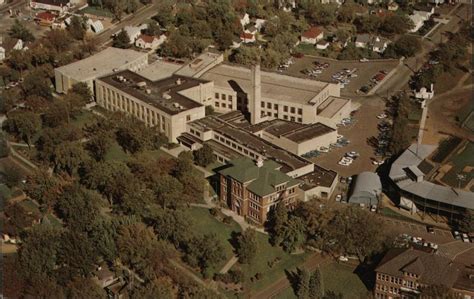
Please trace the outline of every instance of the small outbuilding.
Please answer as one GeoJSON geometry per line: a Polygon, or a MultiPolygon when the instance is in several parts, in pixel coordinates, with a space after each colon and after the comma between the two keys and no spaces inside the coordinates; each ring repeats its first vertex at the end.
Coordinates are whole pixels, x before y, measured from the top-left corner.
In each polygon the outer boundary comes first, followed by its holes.
{"type": "Polygon", "coordinates": [[[379,177],[376,173],[370,172],[361,172],[357,177],[355,181],[353,189],[352,194],[349,199],[349,203],[362,205],[368,207],[378,204],[379,196],[382,191],[382,185],[379,177]]]}

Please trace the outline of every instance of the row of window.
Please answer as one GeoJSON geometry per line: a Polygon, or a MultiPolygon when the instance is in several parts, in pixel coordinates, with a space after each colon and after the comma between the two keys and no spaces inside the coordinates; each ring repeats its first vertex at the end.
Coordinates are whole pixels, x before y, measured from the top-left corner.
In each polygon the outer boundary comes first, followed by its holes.
{"type": "Polygon", "coordinates": [[[248,213],[249,216],[257,220],[260,220],[260,214],[257,212],[255,212],[251,210],[249,210],[248,213]]]}
{"type": "Polygon", "coordinates": [[[395,277],[380,273],[377,273],[377,280],[385,281],[397,284],[402,284],[402,279],[400,278],[395,277]]]}
{"type": "MultiPolygon", "coordinates": [[[[293,122],[297,122],[302,123],[302,119],[301,117],[297,117],[297,118],[293,116],[283,115],[283,119],[285,120],[289,120],[293,122]]],[[[262,117],[266,116],[273,117],[278,119],[279,118],[279,114],[277,113],[273,113],[270,111],[261,111],[261,113],[262,117]]]]}
{"type": "Polygon", "coordinates": [[[196,136],[200,137],[201,135],[201,133],[200,132],[193,129],[190,129],[190,133],[196,136]]]}
{"type": "Polygon", "coordinates": [[[386,292],[393,294],[398,294],[400,293],[400,289],[395,287],[383,285],[377,284],[376,286],[376,290],[386,292]]]}
{"type": "MultiPolygon", "coordinates": [[[[302,108],[297,108],[292,106],[290,107],[286,105],[283,105],[283,111],[285,112],[289,112],[295,114],[296,112],[300,115],[302,115],[302,108]]],[[[273,111],[274,110],[278,110],[279,106],[279,104],[273,104],[269,102],[267,102],[261,101],[261,108],[263,108],[272,109],[273,106],[273,111]]]]}
{"type": "Polygon", "coordinates": [[[256,211],[260,211],[261,207],[257,204],[255,202],[249,201],[249,207],[256,211]]]}
{"type": "Polygon", "coordinates": [[[232,104],[228,104],[228,105],[225,103],[220,103],[216,101],[214,105],[215,105],[216,108],[227,108],[231,110],[233,109],[233,105],[232,104]]]}
{"type": "Polygon", "coordinates": [[[215,95],[215,99],[228,100],[232,103],[233,97],[232,95],[228,95],[224,94],[225,93],[220,94],[216,92],[215,95]]]}
{"type": "Polygon", "coordinates": [[[257,159],[259,156],[246,148],[239,145],[234,142],[229,140],[229,139],[223,137],[223,136],[216,134],[215,133],[215,138],[222,143],[227,145],[227,146],[231,147],[236,150],[254,159],[257,159]]]}

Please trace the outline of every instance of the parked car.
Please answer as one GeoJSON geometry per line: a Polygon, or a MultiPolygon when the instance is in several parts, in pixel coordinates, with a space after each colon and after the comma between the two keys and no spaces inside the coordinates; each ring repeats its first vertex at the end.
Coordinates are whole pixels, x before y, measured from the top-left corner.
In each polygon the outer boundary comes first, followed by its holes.
{"type": "Polygon", "coordinates": [[[376,212],[377,210],[377,206],[376,205],[372,205],[370,209],[371,212],[376,212]]]}
{"type": "Polygon", "coordinates": [[[457,240],[461,240],[462,238],[461,239],[461,234],[457,231],[453,231],[453,237],[457,240]]]}
{"type": "Polygon", "coordinates": [[[342,194],[337,194],[335,198],[336,201],[340,202],[342,198],[342,194]]]}
{"type": "Polygon", "coordinates": [[[366,62],[370,61],[366,58],[363,58],[358,61],[362,62],[366,62]]]}
{"type": "Polygon", "coordinates": [[[338,260],[339,258],[339,261],[345,262],[348,262],[348,258],[345,256],[339,256],[338,260]]]}
{"type": "Polygon", "coordinates": [[[466,243],[470,243],[470,240],[467,234],[466,233],[462,233],[462,241],[466,243]]]}
{"type": "Polygon", "coordinates": [[[434,228],[433,226],[429,225],[427,225],[426,228],[429,233],[434,234],[435,233],[434,228]]]}
{"type": "Polygon", "coordinates": [[[388,117],[387,114],[383,113],[382,113],[378,115],[377,114],[377,119],[384,119],[388,117]]]}

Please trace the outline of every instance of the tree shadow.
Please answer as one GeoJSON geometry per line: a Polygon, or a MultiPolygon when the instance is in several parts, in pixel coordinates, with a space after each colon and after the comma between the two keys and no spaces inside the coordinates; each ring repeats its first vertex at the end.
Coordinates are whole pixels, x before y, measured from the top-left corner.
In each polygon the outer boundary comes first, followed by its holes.
{"type": "Polygon", "coordinates": [[[285,269],[285,275],[286,275],[294,294],[296,295],[296,293],[298,282],[299,274],[299,270],[297,267],[297,269],[292,271],[285,269]]]}
{"type": "Polygon", "coordinates": [[[228,242],[232,245],[234,253],[236,253],[238,249],[239,245],[238,243],[238,239],[241,234],[240,232],[232,231],[231,234],[230,239],[229,237],[228,242]]]}

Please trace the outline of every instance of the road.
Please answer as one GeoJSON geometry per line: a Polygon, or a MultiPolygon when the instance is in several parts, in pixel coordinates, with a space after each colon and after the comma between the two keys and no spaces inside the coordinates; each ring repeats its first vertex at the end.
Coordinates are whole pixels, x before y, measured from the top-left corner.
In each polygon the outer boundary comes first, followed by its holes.
{"type": "Polygon", "coordinates": [[[141,8],[136,12],[125,17],[120,22],[116,23],[109,28],[98,34],[94,38],[94,42],[95,40],[97,46],[101,47],[107,44],[111,40],[112,36],[122,30],[125,26],[138,25],[142,23],[146,20],[150,18],[158,13],[158,9],[156,5],[152,4],[153,5],[148,5],[141,8]]]}
{"type": "Polygon", "coordinates": [[[5,6],[0,7],[0,14],[9,13],[7,12],[11,9],[16,9],[26,5],[28,1],[24,0],[15,0],[10,3],[3,5],[5,6]]]}

